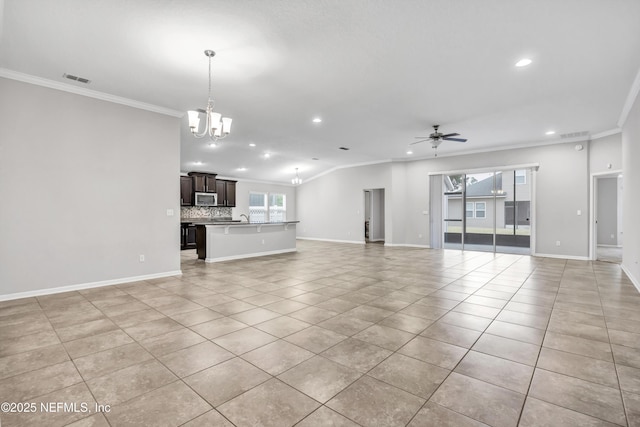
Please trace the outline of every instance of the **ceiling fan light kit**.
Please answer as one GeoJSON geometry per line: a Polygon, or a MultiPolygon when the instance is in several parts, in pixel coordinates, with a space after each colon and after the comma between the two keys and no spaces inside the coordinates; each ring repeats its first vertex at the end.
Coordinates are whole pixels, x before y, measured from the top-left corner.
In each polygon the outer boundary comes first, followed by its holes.
{"type": "Polygon", "coordinates": [[[231,127],[232,119],[227,117],[222,117],[222,115],[213,111],[214,103],[211,93],[211,60],[215,55],[214,50],[205,50],[204,53],[209,59],[209,84],[208,101],[206,110],[199,109],[188,111],[189,127],[192,134],[197,138],[202,138],[207,136],[215,143],[219,140],[229,135],[231,127]],[[205,126],[202,132],[199,132],[201,118],[201,114],[205,114],[205,126]]]}

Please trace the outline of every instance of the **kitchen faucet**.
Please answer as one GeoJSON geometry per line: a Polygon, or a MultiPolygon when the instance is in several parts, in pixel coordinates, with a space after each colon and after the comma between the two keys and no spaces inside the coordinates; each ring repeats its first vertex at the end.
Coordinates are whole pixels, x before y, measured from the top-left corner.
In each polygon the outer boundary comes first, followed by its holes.
{"type": "Polygon", "coordinates": [[[240,217],[245,217],[248,223],[249,221],[250,223],[250,217],[245,214],[241,214],[240,217]]]}

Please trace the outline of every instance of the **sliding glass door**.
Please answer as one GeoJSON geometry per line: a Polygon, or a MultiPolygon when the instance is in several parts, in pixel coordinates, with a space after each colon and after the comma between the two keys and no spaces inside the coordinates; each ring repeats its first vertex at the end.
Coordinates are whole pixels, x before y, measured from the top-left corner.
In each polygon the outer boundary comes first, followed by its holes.
{"type": "Polygon", "coordinates": [[[443,216],[444,248],[467,250],[525,254],[530,252],[532,185],[532,174],[530,169],[520,169],[491,172],[443,175],[443,216]]]}

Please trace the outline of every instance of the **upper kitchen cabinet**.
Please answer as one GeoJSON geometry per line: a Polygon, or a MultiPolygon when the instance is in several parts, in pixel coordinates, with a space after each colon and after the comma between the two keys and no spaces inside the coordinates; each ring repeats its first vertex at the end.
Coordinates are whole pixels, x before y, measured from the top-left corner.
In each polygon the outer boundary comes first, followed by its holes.
{"type": "Polygon", "coordinates": [[[188,175],[193,178],[193,192],[207,192],[216,193],[216,174],[205,173],[197,172],[189,172],[188,175]]]}
{"type": "Polygon", "coordinates": [[[217,179],[216,182],[217,202],[218,206],[235,207],[236,205],[236,181],[224,180],[217,179]]]}
{"type": "Polygon", "coordinates": [[[192,206],[193,204],[192,195],[193,197],[193,181],[192,177],[186,176],[180,176],[180,188],[181,206],[192,206]]]}

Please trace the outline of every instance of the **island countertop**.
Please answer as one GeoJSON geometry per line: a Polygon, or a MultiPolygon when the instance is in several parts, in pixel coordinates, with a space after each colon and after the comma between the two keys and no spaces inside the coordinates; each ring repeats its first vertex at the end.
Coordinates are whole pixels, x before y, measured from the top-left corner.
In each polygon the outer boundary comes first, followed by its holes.
{"type": "Polygon", "coordinates": [[[283,224],[289,224],[297,223],[301,222],[297,220],[293,221],[283,221],[251,222],[236,220],[227,221],[225,220],[215,220],[204,218],[200,218],[186,219],[182,218],[180,222],[184,224],[186,223],[196,225],[201,225],[214,226],[218,225],[223,226],[233,225],[250,226],[262,225],[283,224]]]}
{"type": "Polygon", "coordinates": [[[206,262],[216,262],[236,259],[278,254],[296,251],[296,225],[299,221],[250,222],[201,222],[195,224],[197,253],[198,257],[206,262]]]}

